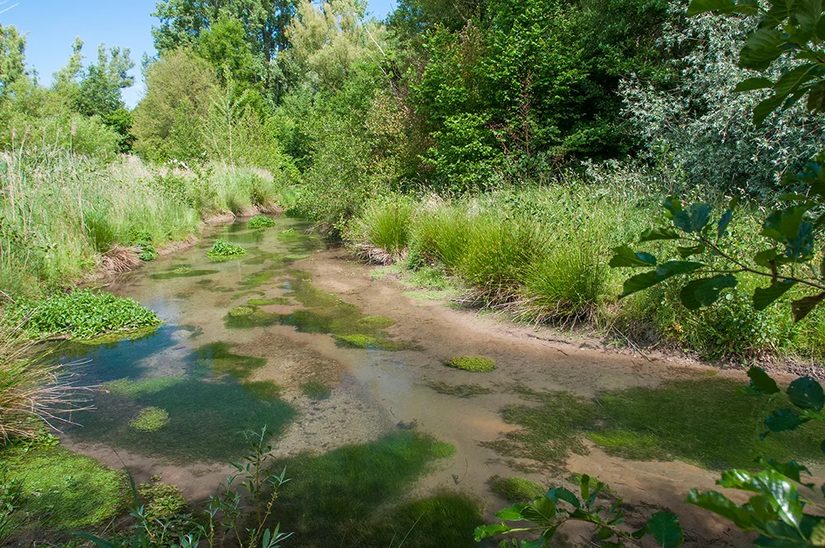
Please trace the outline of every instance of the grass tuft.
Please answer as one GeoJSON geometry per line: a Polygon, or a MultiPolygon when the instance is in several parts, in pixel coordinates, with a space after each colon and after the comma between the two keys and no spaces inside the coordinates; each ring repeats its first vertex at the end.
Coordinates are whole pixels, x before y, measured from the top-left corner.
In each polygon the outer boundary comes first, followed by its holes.
{"type": "Polygon", "coordinates": [[[539,484],[527,478],[517,477],[502,478],[498,476],[492,476],[489,481],[490,488],[496,494],[511,503],[528,502],[540,497],[545,493],[545,489],[539,484]]]}

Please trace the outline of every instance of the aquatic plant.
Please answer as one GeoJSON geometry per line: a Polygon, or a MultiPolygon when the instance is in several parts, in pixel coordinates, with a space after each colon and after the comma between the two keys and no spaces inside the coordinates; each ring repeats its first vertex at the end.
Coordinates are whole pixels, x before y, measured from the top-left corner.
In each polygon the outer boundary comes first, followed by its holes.
{"type": "Polygon", "coordinates": [[[272,227],[277,225],[277,221],[269,216],[263,215],[255,215],[248,221],[247,226],[251,229],[256,229],[267,228],[272,227]]]}
{"type": "Polygon", "coordinates": [[[234,244],[222,239],[218,239],[214,243],[207,255],[212,261],[221,261],[230,260],[246,254],[246,250],[242,247],[240,245],[234,244]]]}
{"type": "Polygon", "coordinates": [[[482,356],[456,356],[447,361],[445,365],[454,368],[472,372],[489,372],[495,370],[495,361],[489,358],[482,356]]]}
{"type": "Polygon", "coordinates": [[[55,337],[62,336],[80,339],[90,339],[108,334],[126,334],[132,331],[157,328],[162,322],[155,313],[141,305],[133,299],[120,297],[104,292],[83,289],[67,293],[54,295],[41,301],[21,301],[8,307],[3,318],[4,322],[20,325],[25,332],[33,338],[55,337]]]}
{"type": "Polygon", "coordinates": [[[169,279],[193,277],[199,277],[214,274],[219,272],[218,270],[206,269],[194,269],[189,266],[181,266],[167,271],[154,273],[149,276],[153,279],[164,280],[169,279]]]}
{"type": "Polygon", "coordinates": [[[166,410],[156,407],[147,407],[140,410],[137,416],[128,424],[135,429],[144,432],[154,432],[161,429],[169,423],[169,414],[166,410]]]}
{"type": "Polygon", "coordinates": [[[534,481],[523,477],[510,477],[504,478],[497,476],[492,476],[489,481],[490,489],[496,494],[506,500],[513,503],[531,501],[543,495],[546,490],[540,485],[534,481]]]}
{"type": "Polygon", "coordinates": [[[156,393],[174,386],[185,381],[185,377],[181,376],[161,376],[134,380],[127,378],[118,379],[104,383],[101,388],[111,393],[121,396],[126,396],[135,397],[143,395],[156,393]]]}
{"type": "Polygon", "coordinates": [[[144,510],[146,519],[153,521],[161,521],[170,519],[184,510],[187,506],[187,502],[180,491],[176,486],[158,481],[153,481],[149,483],[142,484],[137,488],[137,492],[144,502],[144,510]]]}
{"type": "Polygon", "coordinates": [[[466,384],[452,385],[444,382],[436,381],[431,381],[426,383],[428,387],[441,394],[464,398],[493,393],[493,389],[475,384],[466,384]]]}

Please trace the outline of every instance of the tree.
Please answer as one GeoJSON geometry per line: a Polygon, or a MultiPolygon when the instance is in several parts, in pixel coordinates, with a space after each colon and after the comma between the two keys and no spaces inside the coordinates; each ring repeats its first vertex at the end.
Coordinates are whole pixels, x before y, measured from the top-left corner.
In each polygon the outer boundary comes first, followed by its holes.
{"type": "Polygon", "coordinates": [[[26,74],[25,67],[25,37],[21,36],[15,27],[11,26],[4,26],[0,25],[0,97],[4,94],[9,86],[26,74]]]}
{"type": "Polygon", "coordinates": [[[168,53],[148,68],[146,75],[147,92],[133,113],[133,132],[136,138],[135,149],[141,154],[153,160],[165,160],[172,159],[187,160],[200,157],[204,154],[200,127],[208,114],[212,98],[218,87],[213,68],[204,60],[184,48],[168,53]]]}

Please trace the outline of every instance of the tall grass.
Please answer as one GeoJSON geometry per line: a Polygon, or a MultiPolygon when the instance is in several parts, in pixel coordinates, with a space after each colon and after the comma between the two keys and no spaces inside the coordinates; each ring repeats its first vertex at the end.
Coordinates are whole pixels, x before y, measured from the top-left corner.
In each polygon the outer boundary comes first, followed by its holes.
{"type": "MultiPolygon", "coordinates": [[[[550,186],[508,190],[450,200],[430,198],[411,204],[409,197],[387,195],[367,203],[347,234],[353,248],[392,246],[392,256],[404,255],[399,246],[405,241],[408,254],[405,264],[411,269],[438,265],[469,289],[466,301],[505,311],[518,319],[570,327],[583,324],[607,334],[638,343],[683,348],[708,359],[781,355],[814,360],[825,355],[825,313],[817,312],[800,324],[791,322],[787,299],[763,311],[754,310],[749,297],[760,280],[745,279],[714,306],[695,312],[681,306],[678,284],[667,284],[621,301],[617,299],[628,272],[607,266],[614,247],[636,242],[642,231],[654,225],[660,197],[635,181],[627,181],[627,173],[600,171],[598,180],[563,182],[550,186]],[[409,213],[399,217],[391,212],[401,204],[409,213]]],[[[764,246],[758,230],[758,215],[744,208],[730,238],[740,253],[749,257],[764,246]]],[[[654,251],[669,254],[661,243],[654,251]]]]}
{"type": "Polygon", "coordinates": [[[223,212],[241,213],[250,212],[256,207],[265,207],[275,201],[278,190],[269,175],[254,170],[215,164],[199,171],[150,167],[130,156],[114,163],[106,163],[55,149],[6,152],[0,158],[0,289],[13,299],[15,295],[36,296],[75,280],[101,263],[102,255],[116,245],[131,246],[138,242],[150,242],[156,246],[184,238],[197,231],[203,218],[223,212]]]}

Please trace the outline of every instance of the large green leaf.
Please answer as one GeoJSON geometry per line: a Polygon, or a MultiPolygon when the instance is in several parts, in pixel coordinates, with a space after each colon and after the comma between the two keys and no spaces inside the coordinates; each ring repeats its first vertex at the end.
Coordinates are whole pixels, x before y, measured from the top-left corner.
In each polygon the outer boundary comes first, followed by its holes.
{"type": "Polygon", "coordinates": [[[620,298],[622,298],[655,285],[671,277],[692,272],[705,266],[703,263],[687,261],[669,261],[658,266],[654,270],[633,276],[627,279],[624,283],[623,292],[620,298]]]}
{"type": "Polygon", "coordinates": [[[674,226],[686,232],[691,233],[701,232],[708,223],[710,219],[711,209],[710,205],[705,203],[690,204],[687,209],[677,208],[670,209],[674,226]]]}
{"type": "Polygon", "coordinates": [[[784,281],[776,281],[766,288],[756,288],[753,297],[753,305],[756,310],[763,310],[782,296],[796,284],[796,282],[788,281],[782,280],[784,281]]]}
{"type": "MultiPolygon", "coordinates": [[[[798,528],[803,518],[803,504],[799,499],[798,491],[795,485],[779,472],[771,469],[764,470],[754,473],[746,470],[732,469],[723,472],[719,484],[724,487],[740,489],[758,493],[766,499],[781,520],[787,524],[798,528]]],[[[751,499],[752,506],[755,499],[751,499]]]]}
{"type": "Polygon", "coordinates": [[[512,528],[505,524],[501,523],[499,524],[489,524],[476,527],[474,531],[474,537],[476,542],[479,542],[487,538],[510,532],[512,528]]]}
{"type": "Polygon", "coordinates": [[[699,492],[693,488],[689,493],[686,501],[730,520],[739,528],[743,530],[750,530],[753,528],[752,515],[747,511],[742,509],[727,497],[720,493],[714,491],[704,492],[699,492]]]}
{"type": "Polygon", "coordinates": [[[742,92],[768,88],[772,88],[773,83],[770,79],[762,77],[755,77],[744,80],[735,86],[733,92],[742,92]]]}
{"type": "Polygon", "coordinates": [[[771,28],[760,28],[749,36],[745,44],[740,53],[740,65],[745,68],[761,71],[765,70],[770,66],[772,62],[779,58],[782,53],[782,35],[778,30],[771,28]]]}
{"type": "Polygon", "coordinates": [[[671,228],[657,227],[644,231],[641,236],[640,241],[641,242],[664,240],[671,240],[680,239],[680,234],[671,228]]]}
{"type": "Polygon", "coordinates": [[[813,378],[808,376],[804,376],[793,381],[788,388],[787,393],[792,403],[800,408],[808,410],[821,411],[825,402],[825,393],[821,385],[813,378]]]}
{"type": "Polygon", "coordinates": [[[734,288],[737,284],[737,280],[732,274],[722,274],[711,277],[693,280],[684,286],[680,293],[680,299],[683,305],[690,310],[695,310],[713,304],[719,297],[722,290],[728,288],[734,288]]]}
{"type": "Polygon", "coordinates": [[[610,267],[646,267],[655,266],[657,262],[654,256],[645,252],[635,252],[628,246],[624,245],[613,249],[614,254],[609,263],[610,267]]]}
{"type": "Polygon", "coordinates": [[[647,523],[647,531],[657,542],[662,548],[668,548],[681,546],[684,540],[684,535],[677,516],[670,512],[660,511],[653,514],[647,523]]]}

